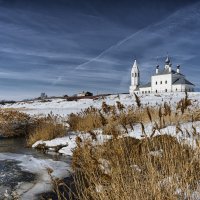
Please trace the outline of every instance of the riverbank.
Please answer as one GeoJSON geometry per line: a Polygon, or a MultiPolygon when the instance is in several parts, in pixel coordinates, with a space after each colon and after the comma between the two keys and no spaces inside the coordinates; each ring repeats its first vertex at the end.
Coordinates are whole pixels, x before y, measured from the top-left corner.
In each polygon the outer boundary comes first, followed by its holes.
{"type": "Polygon", "coordinates": [[[3,198],[12,199],[14,196],[20,199],[35,199],[36,194],[52,190],[52,184],[51,179],[48,173],[48,169],[51,169],[53,171],[52,175],[56,178],[63,178],[70,175],[70,167],[71,159],[68,157],[61,156],[58,154],[56,155],[44,154],[35,150],[31,148],[26,148],[26,142],[24,138],[5,138],[0,140],[0,188],[0,196],[3,198]]]}

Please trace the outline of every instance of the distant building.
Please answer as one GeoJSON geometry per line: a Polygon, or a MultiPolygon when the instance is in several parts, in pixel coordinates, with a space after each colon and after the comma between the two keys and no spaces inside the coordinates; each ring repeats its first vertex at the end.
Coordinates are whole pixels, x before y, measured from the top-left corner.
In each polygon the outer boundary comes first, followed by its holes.
{"type": "Polygon", "coordinates": [[[48,97],[46,93],[41,93],[40,97],[38,98],[43,100],[46,99],[48,97]]]}
{"type": "Polygon", "coordinates": [[[131,75],[131,85],[129,90],[130,94],[136,93],[137,94],[157,93],[170,92],[183,92],[187,91],[190,92],[194,91],[194,89],[195,85],[186,79],[185,75],[181,74],[180,71],[180,65],[177,65],[177,67],[176,71],[172,69],[172,65],[170,60],[168,56],[165,61],[165,65],[163,69],[159,70],[159,64],[156,68],[155,74],[151,77],[151,82],[147,83],[148,84],[142,85],[140,83],[140,72],[136,59],[135,61],[132,68],[131,75]]]}
{"type": "Polygon", "coordinates": [[[77,97],[91,96],[93,96],[93,93],[86,91],[88,92],[83,92],[85,91],[82,92],[78,94],[77,93],[77,97]]]}

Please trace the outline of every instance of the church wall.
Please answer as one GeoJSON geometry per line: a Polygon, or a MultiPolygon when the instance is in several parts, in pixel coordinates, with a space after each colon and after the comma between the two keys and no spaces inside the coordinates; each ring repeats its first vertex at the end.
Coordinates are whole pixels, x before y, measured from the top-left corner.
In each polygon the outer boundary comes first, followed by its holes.
{"type": "Polygon", "coordinates": [[[185,85],[173,85],[172,87],[172,91],[175,92],[184,92],[185,90],[185,85]]]}
{"type": "Polygon", "coordinates": [[[137,86],[133,85],[131,85],[129,89],[129,93],[132,94],[134,94],[135,90],[136,90],[137,86]]]}
{"type": "Polygon", "coordinates": [[[152,76],[151,80],[152,90],[153,93],[170,92],[172,91],[172,75],[170,74],[166,74],[164,75],[152,76]]]}
{"type": "Polygon", "coordinates": [[[185,85],[185,87],[186,91],[190,92],[194,92],[194,86],[192,85],[185,85]]]}
{"type": "Polygon", "coordinates": [[[186,92],[184,91],[193,92],[194,90],[194,86],[185,84],[183,85],[173,85],[172,87],[172,91],[175,92],[186,92]]]}
{"type": "Polygon", "coordinates": [[[146,94],[151,93],[151,87],[146,87],[144,88],[140,88],[139,90],[140,94],[146,94]]]}

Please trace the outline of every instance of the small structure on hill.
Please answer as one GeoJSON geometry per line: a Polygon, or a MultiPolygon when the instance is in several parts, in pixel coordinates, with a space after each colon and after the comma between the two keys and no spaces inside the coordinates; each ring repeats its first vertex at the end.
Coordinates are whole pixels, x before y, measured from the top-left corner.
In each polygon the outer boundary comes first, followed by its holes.
{"type": "Polygon", "coordinates": [[[88,92],[83,92],[85,91],[82,92],[77,94],[77,97],[82,97],[89,96],[93,96],[93,93],[86,91],[88,92]]]}
{"type": "Polygon", "coordinates": [[[136,93],[137,94],[157,93],[170,92],[185,92],[185,91],[189,92],[193,92],[194,90],[195,85],[186,79],[185,75],[181,74],[180,71],[180,65],[177,65],[176,71],[172,69],[172,64],[169,57],[167,56],[163,70],[159,68],[159,65],[156,66],[155,74],[151,76],[151,81],[145,85],[141,85],[140,82],[140,72],[139,67],[136,60],[134,62],[131,72],[131,85],[129,90],[130,94],[136,93]]]}
{"type": "Polygon", "coordinates": [[[38,99],[44,100],[49,97],[47,95],[47,94],[43,92],[44,93],[41,93],[40,97],[38,99]]]}

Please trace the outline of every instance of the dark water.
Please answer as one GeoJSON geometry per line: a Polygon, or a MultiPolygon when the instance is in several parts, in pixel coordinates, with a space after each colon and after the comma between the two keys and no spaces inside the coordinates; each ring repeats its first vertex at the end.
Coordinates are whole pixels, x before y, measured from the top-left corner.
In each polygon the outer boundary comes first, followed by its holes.
{"type": "Polygon", "coordinates": [[[20,153],[18,154],[23,153],[30,154],[34,153],[34,150],[30,148],[26,148],[26,140],[23,138],[0,138],[0,153],[20,153]]]}
{"type": "Polygon", "coordinates": [[[66,161],[66,157],[59,154],[45,154],[32,148],[28,148],[26,144],[26,139],[24,138],[0,138],[0,153],[9,153],[22,154],[31,155],[37,158],[46,159],[51,159],[61,161],[66,161]]]}
{"type": "Polygon", "coordinates": [[[31,148],[27,148],[26,145],[26,140],[23,138],[16,138],[8,139],[0,138],[0,200],[3,199],[14,199],[14,197],[9,197],[13,195],[14,195],[13,192],[17,186],[21,183],[25,183],[34,182],[36,178],[36,175],[31,173],[27,171],[22,171],[20,167],[19,168],[20,161],[8,159],[5,159],[5,154],[12,155],[18,154],[23,156],[24,155],[28,155],[41,159],[52,159],[58,161],[65,161],[66,163],[66,157],[59,155],[54,155],[44,154],[31,148]],[[6,197],[8,193],[9,198],[4,198],[6,197]]]}

